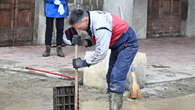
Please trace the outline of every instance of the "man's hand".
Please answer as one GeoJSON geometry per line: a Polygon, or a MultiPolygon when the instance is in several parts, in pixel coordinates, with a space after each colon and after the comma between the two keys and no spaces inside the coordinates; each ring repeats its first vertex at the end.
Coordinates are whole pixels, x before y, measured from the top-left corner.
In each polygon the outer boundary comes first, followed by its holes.
{"type": "Polygon", "coordinates": [[[72,45],[82,45],[81,37],[77,35],[73,35],[72,41],[72,45]]]}
{"type": "Polygon", "coordinates": [[[89,67],[90,65],[85,61],[87,60],[81,60],[81,58],[80,58],[73,59],[73,63],[72,61],[73,65],[73,68],[77,69],[80,68],[85,67],[89,67]]]}
{"type": "Polygon", "coordinates": [[[82,42],[82,46],[89,47],[93,45],[92,41],[89,39],[83,39],[82,42]]]}

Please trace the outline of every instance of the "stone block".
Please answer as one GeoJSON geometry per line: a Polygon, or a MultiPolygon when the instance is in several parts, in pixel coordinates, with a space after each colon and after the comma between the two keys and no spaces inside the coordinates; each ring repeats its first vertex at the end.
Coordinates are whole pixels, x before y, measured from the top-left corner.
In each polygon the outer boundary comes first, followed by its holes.
{"type": "MultiPolygon", "coordinates": [[[[107,88],[106,77],[107,72],[108,68],[109,56],[110,56],[110,52],[109,50],[105,59],[99,63],[88,68],[83,68],[83,84],[86,86],[93,87],[101,89],[105,89],[107,88]]],[[[135,67],[135,70],[137,78],[138,84],[139,84],[141,88],[143,88],[145,83],[145,77],[144,68],[146,64],[147,61],[145,53],[138,52],[133,62],[132,66],[135,67]]],[[[129,89],[130,89],[132,82],[130,70],[127,77],[126,88],[129,89]]],[[[91,54],[93,52],[89,51],[87,51],[85,56],[87,56],[91,54]]]]}
{"type": "MultiPolygon", "coordinates": [[[[88,68],[83,68],[83,84],[90,87],[94,87],[102,89],[105,89],[107,87],[106,80],[106,76],[108,67],[108,63],[110,54],[110,52],[109,50],[105,59],[99,63],[95,65],[90,66],[89,68],[87,67],[88,68]]],[[[93,53],[91,51],[87,51],[85,55],[86,58],[88,56],[93,53]]]]}

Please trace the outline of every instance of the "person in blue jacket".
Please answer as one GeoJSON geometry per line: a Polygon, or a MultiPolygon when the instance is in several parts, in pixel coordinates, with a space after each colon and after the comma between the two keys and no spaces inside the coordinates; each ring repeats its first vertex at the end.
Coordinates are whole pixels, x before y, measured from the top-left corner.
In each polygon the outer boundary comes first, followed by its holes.
{"type": "Polygon", "coordinates": [[[43,54],[44,57],[50,56],[51,44],[52,39],[53,25],[54,19],[56,19],[56,26],[57,32],[56,43],[57,47],[56,51],[58,56],[63,57],[64,57],[64,53],[63,53],[61,45],[62,45],[63,39],[64,22],[64,18],[68,16],[68,0],[45,0],[45,8],[46,24],[45,41],[46,48],[43,54]]]}

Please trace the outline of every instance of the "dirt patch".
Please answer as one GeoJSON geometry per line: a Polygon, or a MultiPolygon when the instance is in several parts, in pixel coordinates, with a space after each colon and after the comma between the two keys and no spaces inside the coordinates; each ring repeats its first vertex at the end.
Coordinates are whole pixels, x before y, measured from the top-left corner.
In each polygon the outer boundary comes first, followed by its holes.
{"type": "MultiPolygon", "coordinates": [[[[147,57],[147,64],[145,72],[146,74],[146,85],[142,92],[145,98],[144,99],[128,102],[126,98],[124,106],[125,110],[130,110],[128,109],[136,110],[140,109],[145,110],[195,110],[194,106],[195,100],[194,96],[195,92],[195,56],[194,58],[195,52],[194,48],[195,46],[195,38],[162,38],[158,39],[154,39],[140,40],[140,46],[139,51],[146,53],[147,57]],[[169,103],[172,106],[168,106],[169,103]]],[[[30,66],[35,68],[44,69],[54,72],[65,73],[70,72],[70,75],[74,75],[72,69],[72,60],[74,57],[74,47],[64,47],[63,49],[66,57],[62,58],[56,56],[55,48],[52,48],[51,56],[46,58],[42,57],[42,53],[44,50],[43,46],[31,46],[23,48],[15,47],[0,48],[0,110],[53,110],[53,87],[71,85],[73,81],[69,80],[50,78],[45,76],[33,73],[29,74],[25,72],[16,70],[12,71],[12,67],[18,69],[23,67],[30,66]],[[70,68],[69,69],[65,70],[66,68],[70,68]]],[[[94,107],[98,110],[107,110],[108,106],[108,101],[107,97],[106,90],[101,90],[84,86],[80,86],[80,94],[81,110],[96,110],[89,107],[94,107]]],[[[79,47],[79,56],[82,58],[87,50],[94,50],[94,47],[88,48],[79,47]]]]}
{"type": "MultiPolygon", "coordinates": [[[[57,79],[40,76],[33,75],[24,73],[20,73],[13,71],[1,71],[0,74],[0,85],[1,83],[0,90],[0,109],[3,110],[19,110],[17,109],[24,110],[52,110],[53,108],[53,87],[60,86],[71,85],[73,81],[67,80],[57,79]]],[[[146,85],[146,87],[142,90],[143,96],[144,94],[145,99],[137,101],[140,103],[147,100],[147,101],[152,100],[157,98],[164,99],[168,99],[174,97],[184,96],[186,95],[195,93],[195,78],[191,78],[187,79],[179,80],[175,81],[171,81],[146,85]]],[[[82,108],[87,102],[91,102],[89,104],[96,100],[99,105],[101,105],[102,104],[98,102],[105,102],[103,105],[105,109],[108,107],[108,101],[107,97],[106,90],[100,90],[95,88],[91,88],[83,86],[80,86],[80,100],[82,108]]],[[[85,110],[91,110],[89,105],[85,110]]]]}

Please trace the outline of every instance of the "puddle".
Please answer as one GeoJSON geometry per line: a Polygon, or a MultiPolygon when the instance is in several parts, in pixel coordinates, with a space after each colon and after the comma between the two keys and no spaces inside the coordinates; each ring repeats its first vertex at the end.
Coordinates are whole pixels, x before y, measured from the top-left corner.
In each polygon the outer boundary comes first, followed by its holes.
{"type": "MultiPolygon", "coordinates": [[[[168,99],[159,99],[161,100],[153,99],[155,100],[148,99],[150,100],[133,101],[127,102],[129,101],[125,101],[123,106],[123,110],[195,110],[195,94],[193,95],[191,95],[180,97],[168,99]]],[[[85,102],[81,103],[81,110],[109,110],[108,102],[94,101],[88,101],[90,102],[85,102]]]]}
{"type": "MultiPolygon", "coordinates": [[[[193,95],[191,95],[180,97],[168,99],[145,99],[137,101],[125,101],[122,110],[195,110],[195,94],[193,95]]],[[[43,102],[38,104],[37,103],[27,102],[24,101],[24,102],[19,103],[11,104],[3,110],[52,110],[52,106],[48,107],[50,105],[46,104],[45,106],[44,104],[43,102]],[[43,105],[44,105],[44,107],[42,107],[43,105]],[[41,106],[40,105],[41,103],[41,106]]],[[[99,101],[94,100],[96,101],[90,101],[82,102],[81,101],[80,110],[109,110],[109,106],[108,103],[109,102],[97,100],[99,101]]]]}

